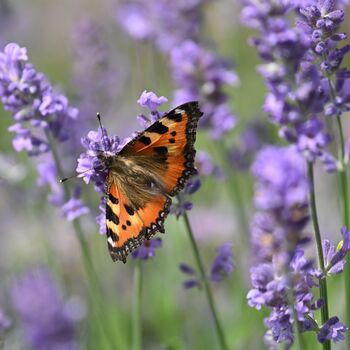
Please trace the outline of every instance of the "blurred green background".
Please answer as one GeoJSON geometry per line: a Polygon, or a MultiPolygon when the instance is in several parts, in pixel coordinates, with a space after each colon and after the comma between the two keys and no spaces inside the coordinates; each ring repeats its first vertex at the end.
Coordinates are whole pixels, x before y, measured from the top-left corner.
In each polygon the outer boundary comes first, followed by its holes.
{"type": "MultiPolygon", "coordinates": [[[[67,95],[74,107],[77,95],[74,79],[74,28],[79,20],[87,16],[100,24],[113,55],[116,73],[115,99],[102,119],[110,134],[117,134],[123,137],[140,128],[135,117],[142,111],[136,102],[143,90],[150,90],[171,99],[173,88],[165,59],[150,43],[138,43],[123,33],[116,23],[115,14],[118,1],[104,0],[46,1],[42,0],[10,1],[0,0],[6,12],[0,23],[0,44],[15,42],[28,49],[29,59],[38,71],[43,72],[49,80],[67,95]]],[[[78,244],[71,225],[62,218],[60,211],[47,203],[45,188],[36,187],[35,159],[29,159],[25,154],[14,152],[11,141],[13,136],[6,130],[13,122],[10,114],[0,109],[0,220],[1,224],[0,243],[0,304],[11,314],[8,302],[9,287],[18,274],[32,266],[47,265],[52,269],[65,296],[78,296],[86,301],[87,315],[80,323],[79,339],[83,349],[107,349],[103,334],[89,318],[85,274],[78,244]]],[[[249,232],[242,229],[237,221],[237,207],[229,196],[234,182],[242,191],[242,200],[249,220],[253,212],[251,201],[253,186],[249,173],[231,172],[226,182],[206,178],[200,191],[193,196],[194,209],[188,214],[202,255],[208,269],[219,245],[232,241],[237,267],[231,277],[222,283],[212,284],[214,296],[229,344],[231,349],[264,349],[262,338],[265,331],[263,324],[264,311],[259,312],[247,306],[245,295],[249,289],[249,232]]],[[[202,289],[185,290],[182,286],[185,277],[177,268],[181,262],[193,263],[193,257],[182,221],[170,216],[167,220],[162,249],[157,251],[156,258],[143,264],[143,349],[193,349],[206,350],[219,348],[208,307],[202,289]]],[[[222,167],[227,167],[227,161],[222,153],[222,147],[228,148],[238,142],[237,137],[248,122],[256,118],[266,123],[274,139],[279,142],[275,130],[261,110],[266,89],[256,69],[258,62],[255,50],[246,42],[253,33],[239,23],[239,1],[213,1],[206,8],[202,37],[207,46],[222,56],[233,60],[241,84],[237,87],[228,89],[232,109],[237,116],[237,126],[220,147],[203,133],[198,136],[197,149],[208,151],[222,167]]],[[[93,257],[94,264],[103,288],[104,301],[108,307],[103,321],[114,329],[122,350],[130,348],[134,263],[130,258],[126,265],[112,262],[107,251],[105,237],[99,235],[95,217],[98,212],[99,197],[92,187],[82,183],[84,199],[89,203],[92,212],[81,219],[93,257]]],[[[335,194],[335,178],[320,171],[316,177],[322,234],[337,241],[340,223],[338,203],[335,194]]],[[[342,277],[335,277],[330,282],[330,315],[343,314],[342,277]]],[[[21,340],[21,328],[15,323],[6,338],[5,349],[26,349],[21,340]]],[[[308,349],[314,349],[313,335],[306,335],[309,342],[308,349]]],[[[94,112],[101,111],[106,107],[97,105],[94,112]]],[[[68,174],[74,172],[75,167],[65,170],[68,174]]],[[[76,149],[76,159],[82,150],[76,149]]],[[[310,247],[310,255],[315,253],[310,247]]]]}

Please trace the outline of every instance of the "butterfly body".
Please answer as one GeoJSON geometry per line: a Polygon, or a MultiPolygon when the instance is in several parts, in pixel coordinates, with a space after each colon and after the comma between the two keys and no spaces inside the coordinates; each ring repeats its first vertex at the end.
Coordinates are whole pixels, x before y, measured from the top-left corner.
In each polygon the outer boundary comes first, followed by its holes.
{"type": "Polygon", "coordinates": [[[120,260],[125,262],[128,254],[158,231],[164,233],[164,221],[169,212],[169,208],[171,204],[171,197],[176,195],[185,185],[186,181],[196,172],[194,165],[195,150],[194,145],[198,120],[202,114],[199,109],[197,102],[189,102],[174,109],[158,120],[128,143],[117,155],[101,155],[100,159],[108,170],[106,202],[106,222],[108,247],[113,261],[120,260]]]}

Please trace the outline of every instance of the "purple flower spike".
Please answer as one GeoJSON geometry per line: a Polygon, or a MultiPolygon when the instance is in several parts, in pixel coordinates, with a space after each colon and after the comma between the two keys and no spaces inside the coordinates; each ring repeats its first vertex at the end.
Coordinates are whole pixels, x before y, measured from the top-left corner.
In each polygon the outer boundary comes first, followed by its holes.
{"type": "Polygon", "coordinates": [[[132,256],[134,259],[145,260],[149,260],[153,258],[154,258],[156,250],[162,246],[162,242],[161,238],[156,238],[154,239],[146,240],[139,248],[132,252],[132,256]]]}
{"type": "Polygon", "coordinates": [[[12,289],[12,302],[15,309],[22,322],[24,328],[26,340],[30,347],[40,350],[55,349],[72,350],[76,349],[76,334],[73,322],[65,309],[64,302],[50,273],[47,269],[41,268],[29,272],[25,275],[17,280],[12,289]]]}
{"type": "Polygon", "coordinates": [[[218,254],[215,258],[212,264],[210,274],[210,280],[217,282],[220,282],[230,275],[231,275],[235,267],[232,250],[232,244],[226,243],[218,249],[218,254]]]}
{"type": "Polygon", "coordinates": [[[335,342],[336,343],[345,339],[345,335],[343,334],[349,329],[344,324],[340,322],[338,317],[334,316],[329,319],[321,328],[317,336],[318,341],[323,344],[326,340],[331,340],[335,342]]]}
{"type": "Polygon", "coordinates": [[[270,329],[266,332],[265,339],[274,348],[277,344],[284,343],[286,348],[290,348],[294,341],[293,328],[294,316],[295,314],[302,330],[309,330],[314,326],[313,319],[313,311],[323,304],[313,299],[312,288],[316,286],[317,273],[313,266],[313,261],[306,258],[302,248],[310,239],[303,231],[309,219],[308,212],[308,200],[309,184],[306,172],[306,162],[294,146],[282,147],[267,146],[259,152],[252,166],[252,171],[256,179],[255,190],[255,204],[260,211],[254,217],[251,232],[251,237],[253,252],[256,263],[251,269],[251,277],[252,289],[248,292],[247,299],[250,306],[260,310],[264,305],[271,310],[269,317],[265,319],[265,325],[270,329]],[[289,303],[289,295],[294,295],[294,304],[292,308],[289,303]]]}

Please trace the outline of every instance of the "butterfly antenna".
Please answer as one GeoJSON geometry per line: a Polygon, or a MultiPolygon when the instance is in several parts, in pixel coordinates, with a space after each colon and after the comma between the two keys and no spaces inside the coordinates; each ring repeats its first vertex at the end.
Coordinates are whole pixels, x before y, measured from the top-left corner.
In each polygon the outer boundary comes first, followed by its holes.
{"type": "Polygon", "coordinates": [[[106,140],[108,140],[108,137],[106,132],[102,125],[101,118],[101,116],[99,112],[97,112],[96,115],[98,120],[102,135],[102,140],[105,153],[107,150],[106,144],[106,140]]]}
{"type": "Polygon", "coordinates": [[[83,174],[89,171],[93,170],[93,168],[89,168],[91,169],[88,169],[80,173],[76,174],[70,176],[59,180],[60,183],[67,182],[65,181],[69,180],[73,178],[77,178],[80,174],[83,174]]]}

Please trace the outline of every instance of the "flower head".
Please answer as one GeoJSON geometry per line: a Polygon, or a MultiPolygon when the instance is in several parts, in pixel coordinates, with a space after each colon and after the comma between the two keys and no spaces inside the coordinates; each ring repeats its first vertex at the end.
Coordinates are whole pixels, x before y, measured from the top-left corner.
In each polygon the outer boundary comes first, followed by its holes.
{"type": "Polygon", "coordinates": [[[229,242],[218,248],[218,253],[213,262],[211,268],[210,274],[210,278],[212,281],[219,282],[223,280],[227,276],[231,275],[234,269],[234,263],[232,251],[232,246],[229,242]]]}
{"type": "Polygon", "coordinates": [[[42,268],[30,271],[25,275],[17,280],[12,289],[12,303],[24,327],[26,341],[32,347],[39,350],[56,349],[66,349],[72,350],[76,348],[75,331],[73,322],[66,310],[64,304],[63,299],[58,290],[51,275],[47,269],[42,268]]]}
{"type": "Polygon", "coordinates": [[[134,0],[132,1],[124,1],[118,8],[117,19],[122,28],[132,37],[137,40],[148,40],[153,41],[159,50],[163,52],[169,52],[173,47],[177,46],[186,39],[194,39],[198,37],[200,27],[202,20],[202,6],[210,0],[180,1],[161,0],[155,1],[134,0]]]}
{"type": "Polygon", "coordinates": [[[76,187],[76,188],[71,199],[63,205],[61,209],[64,217],[69,221],[73,221],[74,220],[82,215],[89,213],[89,208],[84,205],[80,199],[79,200],[81,190],[80,187],[76,187]]]}
{"type": "Polygon", "coordinates": [[[221,137],[229,131],[235,126],[235,118],[228,105],[228,97],[223,90],[225,85],[232,86],[238,84],[238,79],[229,62],[218,57],[213,53],[205,49],[195,42],[187,40],[180,45],[171,49],[171,66],[172,76],[177,86],[175,93],[173,104],[178,105],[182,103],[194,100],[200,100],[204,114],[201,119],[200,126],[209,129],[211,136],[216,139],[221,137]]]}
{"type": "Polygon", "coordinates": [[[142,245],[132,252],[132,257],[135,259],[144,260],[148,260],[154,258],[156,250],[162,246],[162,240],[159,238],[154,238],[156,239],[152,239],[144,241],[142,245]]]}
{"type": "Polygon", "coordinates": [[[336,343],[345,339],[344,333],[349,329],[341,322],[340,322],[338,317],[334,316],[329,319],[321,328],[321,329],[318,333],[317,338],[320,343],[324,343],[327,340],[332,340],[336,343]]]}
{"type": "Polygon", "coordinates": [[[350,249],[350,233],[345,226],[340,230],[343,238],[338,245],[337,249],[327,240],[323,240],[323,248],[325,263],[325,267],[328,274],[338,274],[342,272],[346,263],[345,258],[347,254],[350,249]]]}
{"type": "Polygon", "coordinates": [[[162,96],[158,97],[155,93],[151,92],[147,92],[147,90],[143,91],[140,97],[137,102],[138,103],[142,106],[148,108],[151,112],[155,112],[158,108],[161,105],[167,102],[168,100],[166,97],[162,96]]]}

